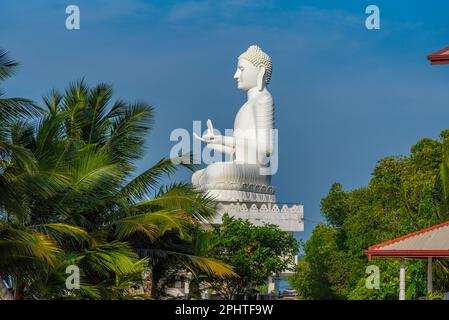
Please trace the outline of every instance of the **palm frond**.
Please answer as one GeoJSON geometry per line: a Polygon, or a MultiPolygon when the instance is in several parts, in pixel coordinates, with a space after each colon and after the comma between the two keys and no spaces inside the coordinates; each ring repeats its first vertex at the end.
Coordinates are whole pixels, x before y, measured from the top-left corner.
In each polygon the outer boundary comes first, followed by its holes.
{"type": "Polygon", "coordinates": [[[34,226],[34,230],[35,229],[42,233],[46,234],[57,241],[57,242],[61,242],[65,239],[70,238],[75,240],[80,243],[88,242],[92,239],[86,230],[80,227],[62,223],[45,223],[47,224],[38,225],[34,226]]]}
{"type": "Polygon", "coordinates": [[[14,74],[15,70],[19,64],[18,62],[11,59],[7,51],[3,49],[0,49],[0,80],[3,80],[7,78],[12,76],[14,74]]]}
{"type": "Polygon", "coordinates": [[[191,245],[192,243],[192,254],[183,254],[177,256],[184,265],[195,274],[202,271],[211,276],[220,278],[227,277],[237,277],[237,274],[233,270],[232,266],[226,264],[216,259],[207,256],[215,244],[213,235],[210,231],[206,231],[200,228],[192,230],[191,245]]]}
{"type": "Polygon", "coordinates": [[[181,263],[191,272],[195,275],[200,272],[204,272],[208,275],[221,278],[228,277],[239,277],[233,270],[232,266],[226,264],[216,259],[212,258],[196,256],[194,255],[182,254],[177,256],[181,263]]]}
{"type": "Polygon", "coordinates": [[[239,277],[233,270],[233,267],[222,262],[216,259],[180,251],[175,251],[167,249],[154,249],[150,248],[148,249],[140,249],[141,254],[149,257],[153,259],[159,259],[166,260],[170,258],[174,258],[183,266],[195,275],[201,273],[205,273],[211,276],[218,277],[239,277]]]}
{"type": "Polygon", "coordinates": [[[88,99],[89,91],[89,87],[85,84],[84,79],[80,80],[72,83],[66,88],[62,104],[62,110],[67,114],[66,125],[65,129],[66,133],[70,139],[80,139],[80,135],[82,134],[82,129],[89,123],[89,119],[86,113],[85,107],[88,99]]]}
{"type": "Polygon", "coordinates": [[[43,98],[44,103],[48,110],[50,114],[54,116],[58,114],[58,113],[62,107],[62,102],[64,98],[62,94],[58,91],[54,89],[53,89],[45,96],[43,98]]]}
{"type": "Polygon", "coordinates": [[[62,148],[63,131],[62,123],[65,119],[65,114],[58,114],[56,115],[51,115],[43,117],[40,121],[37,129],[36,136],[36,146],[34,152],[38,158],[47,160],[49,158],[55,158],[55,148],[62,148]]]}
{"type": "Polygon", "coordinates": [[[161,188],[161,189],[154,199],[143,201],[135,205],[138,207],[157,207],[165,209],[179,209],[185,211],[190,216],[195,217],[197,221],[206,223],[216,215],[216,204],[211,197],[204,193],[197,190],[190,185],[182,183],[177,183],[165,188],[161,188]]]}
{"type": "Polygon", "coordinates": [[[60,253],[60,250],[56,243],[49,237],[42,233],[34,232],[29,229],[23,229],[13,228],[4,224],[2,232],[4,234],[0,242],[0,265],[16,258],[25,257],[35,258],[50,265],[54,265],[58,254],[60,253]]]}
{"type": "Polygon", "coordinates": [[[101,297],[100,287],[99,289],[98,286],[87,284],[80,284],[79,293],[77,293],[78,296],[91,298],[96,299],[100,299],[101,297]]]}
{"type": "Polygon", "coordinates": [[[120,100],[115,101],[112,107],[105,117],[106,118],[112,120],[112,119],[124,116],[129,105],[129,104],[124,101],[124,100],[118,99],[120,100]]]}
{"type": "Polygon", "coordinates": [[[0,119],[1,123],[6,124],[10,124],[16,121],[21,120],[27,117],[34,117],[40,114],[42,109],[35,104],[32,100],[20,98],[0,98],[0,119]]]}
{"type": "Polygon", "coordinates": [[[5,160],[4,165],[4,170],[8,166],[14,165],[17,170],[22,170],[27,173],[37,170],[38,166],[37,160],[31,150],[22,146],[19,144],[4,142],[0,141],[0,159],[5,160]]]}
{"type": "Polygon", "coordinates": [[[103,150],[95,151],[86,149],[86,151],[80,152],[78,157],[68,170],[72,180],[71,184],[74,189],[78,191],[85,190],[94,190],[100,188],[108,190],[108,188],[114,188],[118,182],[123,176],[123,166],[112,158],[110,153],[106,152],[103,150]]]}
{"type": "Polygon", "coordinates": [[[119,275],[132,273],[136,271],[135,261],[138,255],[134,252],[129,244],[124,242],[113,241],[113,242],[106,243],[97,245],[90,249],[84,252],[80,256],[80,263],[88,266],[92,269],[103,275],[112,272],[119,275]]]}
{"type": "Polygon", "coordinates": [[[148,237],[152,242],[157,237],[161,236],[171,230],[176,230],[181,235],[185,234],[189,226],[190,220],[183,211],[177,210],[161,210],[161,211],[146,213],[128,217],[121,219],[113,223],[114,227],[114,235],[121,240],[126,239],[138,233],[142,233],[148,237]]]}
{"type": "Polygon", "coordinates": [[[133,160],[138,158],[142,155],[143,149],[144,137],[152,128],[154,116],[154,110],[152,106],[144,103],[136,103],[130,105],[125,109],[120,112],[115,109],[117,115],[110,119],[111,123],[111,132],[105,147],[106,149],[110,150],[120,158],[122,159],[133,160]]]}
{"type": "Polygon", "coordinates": [[[164,178],[169,178],[177,171],[180,166],[186,167],[194,171],[196,167],[192,163],[191,158],[191,154],[186,154],[179,157],[168,159],[164,158],[160,160],[153,166],[134,178],[125,185],[120,192],[120,195],[130,200],[141,200],[152,192],[154,192],[158,190],[164,178]]]}
{"type": "Polygon", "coordinates": [[[35,128],[33,124],[27,121],[18,121],[13,123],[10,129],[11,141],[12,145],[18,145],[24,147],[28,149],[34,149],[34,132],[35,128]]]}
{"type": "Polygon", "coordinates": [[[105,118],[104,118],[108,104],[113,94],[113,90],[111,86],[107,84],[99,84],[90,90],[87,103],[87,109],[89,120],[88,126],[86,127],[86,131],[87,135],[86,140],[87,143],[103,143],[107,129],[108,121],[105,122],[105,118]]]}
{"type": "Polygon", "coordinates": [[[136,177],[129,182],[121,189],[120,194],[125,197],[131,200],[137,199],[141,199],[150,192],[155,191],[159,188],[159,185],[164,177],[168,177],[176,171],[176,167],[170,159],[162,159],[153,166],[136,177]]]}

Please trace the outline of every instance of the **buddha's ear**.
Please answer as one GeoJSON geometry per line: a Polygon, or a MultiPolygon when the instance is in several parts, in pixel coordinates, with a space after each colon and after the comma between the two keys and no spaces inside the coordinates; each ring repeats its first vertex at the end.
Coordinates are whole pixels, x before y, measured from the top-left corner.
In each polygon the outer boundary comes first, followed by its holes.
{"type": "Polygon", "coordinates": [[[264,87],[264,78],[266,71],[265,67],[261,66],[259,69],[259,72],[257,76],[257,86],[259,91],[262,91],[264,87]]]}

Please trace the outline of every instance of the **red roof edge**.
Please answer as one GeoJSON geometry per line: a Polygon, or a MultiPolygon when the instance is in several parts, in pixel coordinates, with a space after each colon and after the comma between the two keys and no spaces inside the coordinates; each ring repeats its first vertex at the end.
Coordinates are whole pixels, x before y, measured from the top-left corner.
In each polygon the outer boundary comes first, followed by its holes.
{"type": "Polygon", "coordinates": [[[449,257],[449,250],[365,250],[364,252],[368,257],[369,261],[373,257],[403,257],[423,258],[432,257],[449,257]]]}
{"type": "Polygon", "coordinates": [[[414,236],[434,230],[449,225],[449,221],[447,221],[440,224],[436,225],[417,231],[397,238],[380,243],[372,246],[368,247],[367,251],[378,249],[384,246],[392,244],[414,236]]]}
{"type": "Polygon", "coordinates": [[[449,64],[449,59],[445,60],[432,60],[431,63],[433,65],[444,65],[449,64]]]}
{"type": "Polygon", "coordinates": [[[432,64],[449,64],[449,54],[445,55],[441,55],[444,53],[448,51],[449,51],[449,47],[442,49],[428,55],[427,58],[432,64]]]}

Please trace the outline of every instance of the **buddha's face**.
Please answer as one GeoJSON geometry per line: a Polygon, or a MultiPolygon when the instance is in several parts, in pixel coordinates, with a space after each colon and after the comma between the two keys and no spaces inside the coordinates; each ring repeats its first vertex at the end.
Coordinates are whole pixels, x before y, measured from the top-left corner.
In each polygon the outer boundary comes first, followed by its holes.
{"type": "Polygon", "coordinates": [[[245,59],[239,59],[238,62],[237,69],[234,75],[234,79],[238,82],[237,83],[238,88],[242,90],[247,91],[257,86],[257,78],[260,71],[259,68],[255,67],[252,63],[245,59]]]}

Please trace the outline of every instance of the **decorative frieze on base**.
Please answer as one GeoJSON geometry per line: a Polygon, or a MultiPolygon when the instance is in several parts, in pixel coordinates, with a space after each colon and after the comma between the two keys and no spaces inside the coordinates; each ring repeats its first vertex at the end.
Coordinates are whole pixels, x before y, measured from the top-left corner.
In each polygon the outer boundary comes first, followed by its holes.
{"type": "Polygon", "coordinates": [[[255,225],[272,224],[279,226],[280,229],[287,232],[300,232],[304,230],[304,206],[301,204],[295,204],[291,205],[283,204],[252,202],[218,202],[217,214],[212,224],[221,224],[224,213],[228,213],[231,217],[246,219],[255,225]]]}

